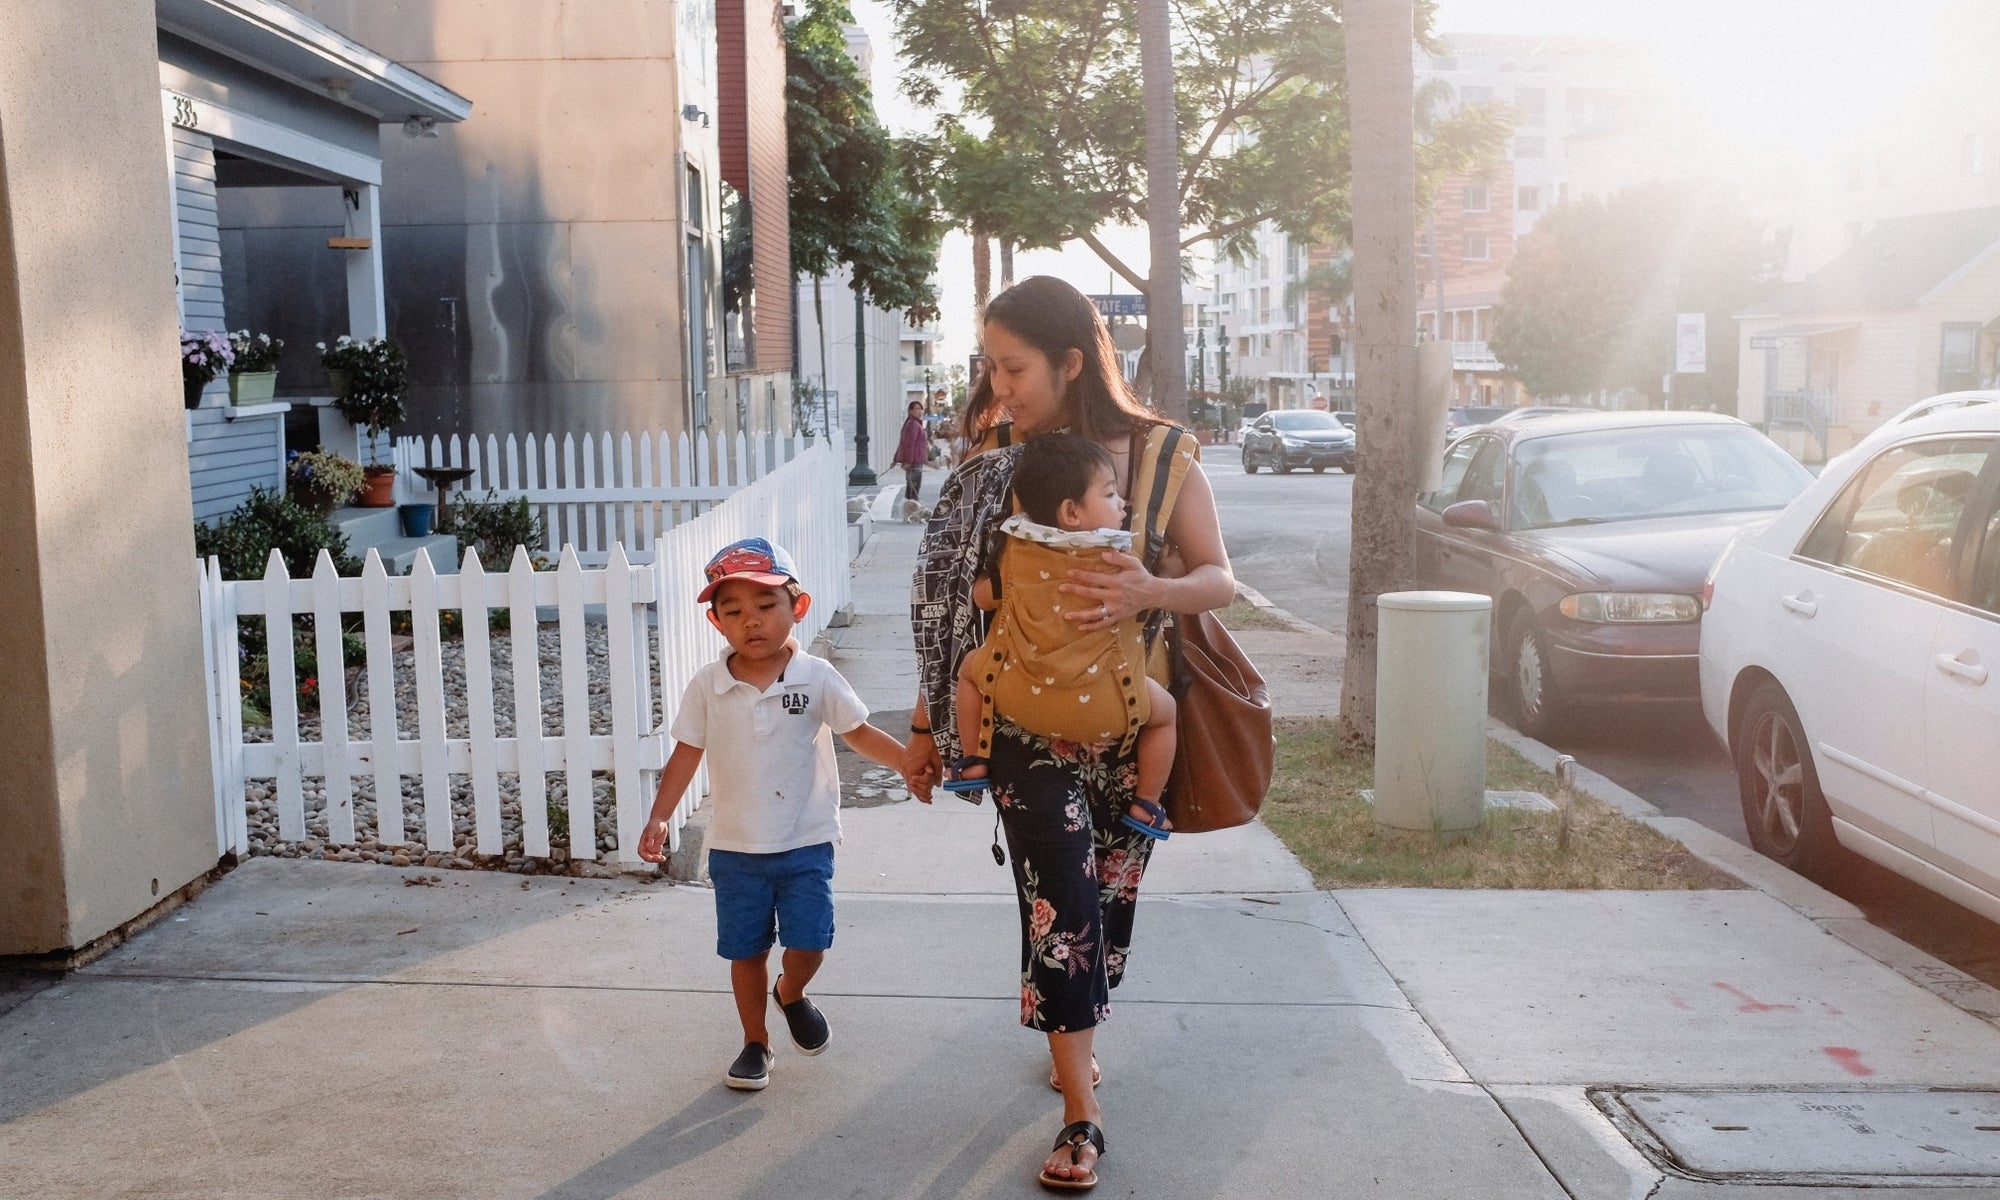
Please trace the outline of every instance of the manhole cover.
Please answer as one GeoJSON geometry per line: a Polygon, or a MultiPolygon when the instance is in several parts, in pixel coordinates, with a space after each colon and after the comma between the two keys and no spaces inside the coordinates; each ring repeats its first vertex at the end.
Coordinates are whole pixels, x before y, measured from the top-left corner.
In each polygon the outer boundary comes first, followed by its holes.
{"type": "Polygon", "coordinates": [[[1989,1182],[2000,1177],[2000,1093],[1964,1091],[1633,1091],[1597,1093],[1597,1102],[1643,1150],[1690,1174],[1706,1178],[1800,1182],[1989,1182]]]}

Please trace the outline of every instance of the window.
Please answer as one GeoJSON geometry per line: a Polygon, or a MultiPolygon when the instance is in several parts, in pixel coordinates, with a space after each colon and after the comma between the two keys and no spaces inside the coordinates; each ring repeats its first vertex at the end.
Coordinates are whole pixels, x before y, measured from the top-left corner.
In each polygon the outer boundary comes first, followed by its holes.
{"type": "Polygon", "coordinates": [[[1515,139],[1513,157],[1517,159],[1536,159],[1544,157],[1546,153],[1545,140],[1542,136],[1523,136],[1515,139]]]}
{"type": "Polygon", "coordinates": [[[1544,124],[1546,108],[1546,89],[1538,88],[1517,88],[1514,93],[1514,106],[1518,111],[1520,124],[1525,127],[1539,127],[1544,124]]]}
{"type": "Polygon", "coordinates": [[[1467,184],[1464,189],[1464,212],[1485,212],[1489,210],[1488,187],[1484,184],[1467,184]]]}
{"type": "Polygon", "coordinates": [[[1994,449],[1991,440],[1962,439],[1897,446],[1883,453],[1858,474],[1807,537],[1798,553],[1803,557],[1941,595],[1948,590],[1954,544],[1961,544],[1959,527],[1974,484],[1994,449]]]}
{"type": "Polygon", "coordinates": [[[1978,323],[1946,323],[1942,325],[1938,380],[1940,392],[1972,389],[1978,386],[1977,351],[1981,327],[1978,323]]]}
{"type": "Polygon", "coordinates": [[[1485,439],[1471,438],[1460,442],[1448,449],[1442,469],[1439,489],[1421,494],[1419,501],[1422,506],[1433,512],[1440,512],[1455,501],[1474,455],[1485,439]]]}
{"type": "Polygon", "coordinates": [[[1541,206],[1541,189],[1536,186],[1523,186],[1518,189],[1517,198],[1517,209],[1521,211],[1534,212],[1539,211],[1541,206]]]}
{"type": "Polygon", "coordinates": [[[1506,456],[1499,442],[1490,438],[1475,438],[1480,445],[1459,491],[1459,500],[1483,500],[1495,505],[1496,516],[1504,490],[1506,471],[1506,456]]]}
{"type": "Polygon", "coordinates": [[[1462,258],[1467,261],[1482,261],[1488,259],[1488,235],[1484,233],[1466,233],[1463,238],[1462,258]]]}

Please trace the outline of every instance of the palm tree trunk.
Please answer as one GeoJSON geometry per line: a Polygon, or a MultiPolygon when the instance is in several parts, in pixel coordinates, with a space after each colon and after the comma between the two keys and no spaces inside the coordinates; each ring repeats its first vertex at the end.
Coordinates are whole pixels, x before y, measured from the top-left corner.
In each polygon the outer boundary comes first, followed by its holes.
{"type": "Polygon", "coordinates": [[[982,229],[974,226],[972,230],[973,261],[974,311],[975,321],[982,321],[986,304],[991,295],[991,283],[992,269],[990,240],[982,229]]]}
{"type": "Polygon", "coordinates": [[[1411,410],[1416,398],[1415,296],[1415,152],[1412,0],[1348,0],[1344,10],[1352,144],[1353,299],[1356,316],[1358,470],[1353,494],[1350,587],[1339,730],[1349,745],[1374,744],[1379,595],[1409,587],[1413,568],[1414,423],[1411,410]]]}
{"type": "Polygon", "coordinates": [[[1189,419],[1181,279],[1181,190],[1177,117],[1174,105],[1174,66],[1172,57],[1170,0],[1138,0],[1143,99],[1146,112],[1147,217],[1150,245],[1147,297],[1148,358],[1151,366],[1153,406],[1163,415],[1184,425],[1189,419]]]}
{"type": "Polygon", "coordinates": [[[1002,237],[999,241],[999,288],[1004,291],[1014,284],[1013,243],[1002,237]]]}

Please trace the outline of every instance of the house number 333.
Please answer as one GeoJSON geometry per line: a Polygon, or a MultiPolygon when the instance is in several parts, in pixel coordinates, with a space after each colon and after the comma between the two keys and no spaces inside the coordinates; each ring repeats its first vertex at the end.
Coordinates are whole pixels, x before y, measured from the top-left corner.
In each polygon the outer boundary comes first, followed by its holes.
{"type": "Polygon", "coordinates": [[[185,96],[174,94],[172,98],[173,107],[172,116],[173,125],[189,129],[198,129],[199,119],[198,109],[194,101],[185,96]]]}

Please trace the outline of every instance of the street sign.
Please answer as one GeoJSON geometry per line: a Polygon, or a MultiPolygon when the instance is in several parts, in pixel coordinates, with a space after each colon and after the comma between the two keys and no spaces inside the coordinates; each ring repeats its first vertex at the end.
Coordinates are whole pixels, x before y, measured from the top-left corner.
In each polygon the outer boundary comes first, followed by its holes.
{"type": "Polygon", "coordinates": [[[1675,373],[1702,374],[1706,369],[1706,350],[1705,313],[1677,313],[1675,348],[1675,373]]]}
{"type": "Polygon", "coordinates": [[[1108,317],[1121,316],[1145,316],[1147,311],[1146,306],[1146,296],[1137,294],[1129,295],[1116,295],[1094,294],[1089,296],[1102,316],[1108,317]]]}

